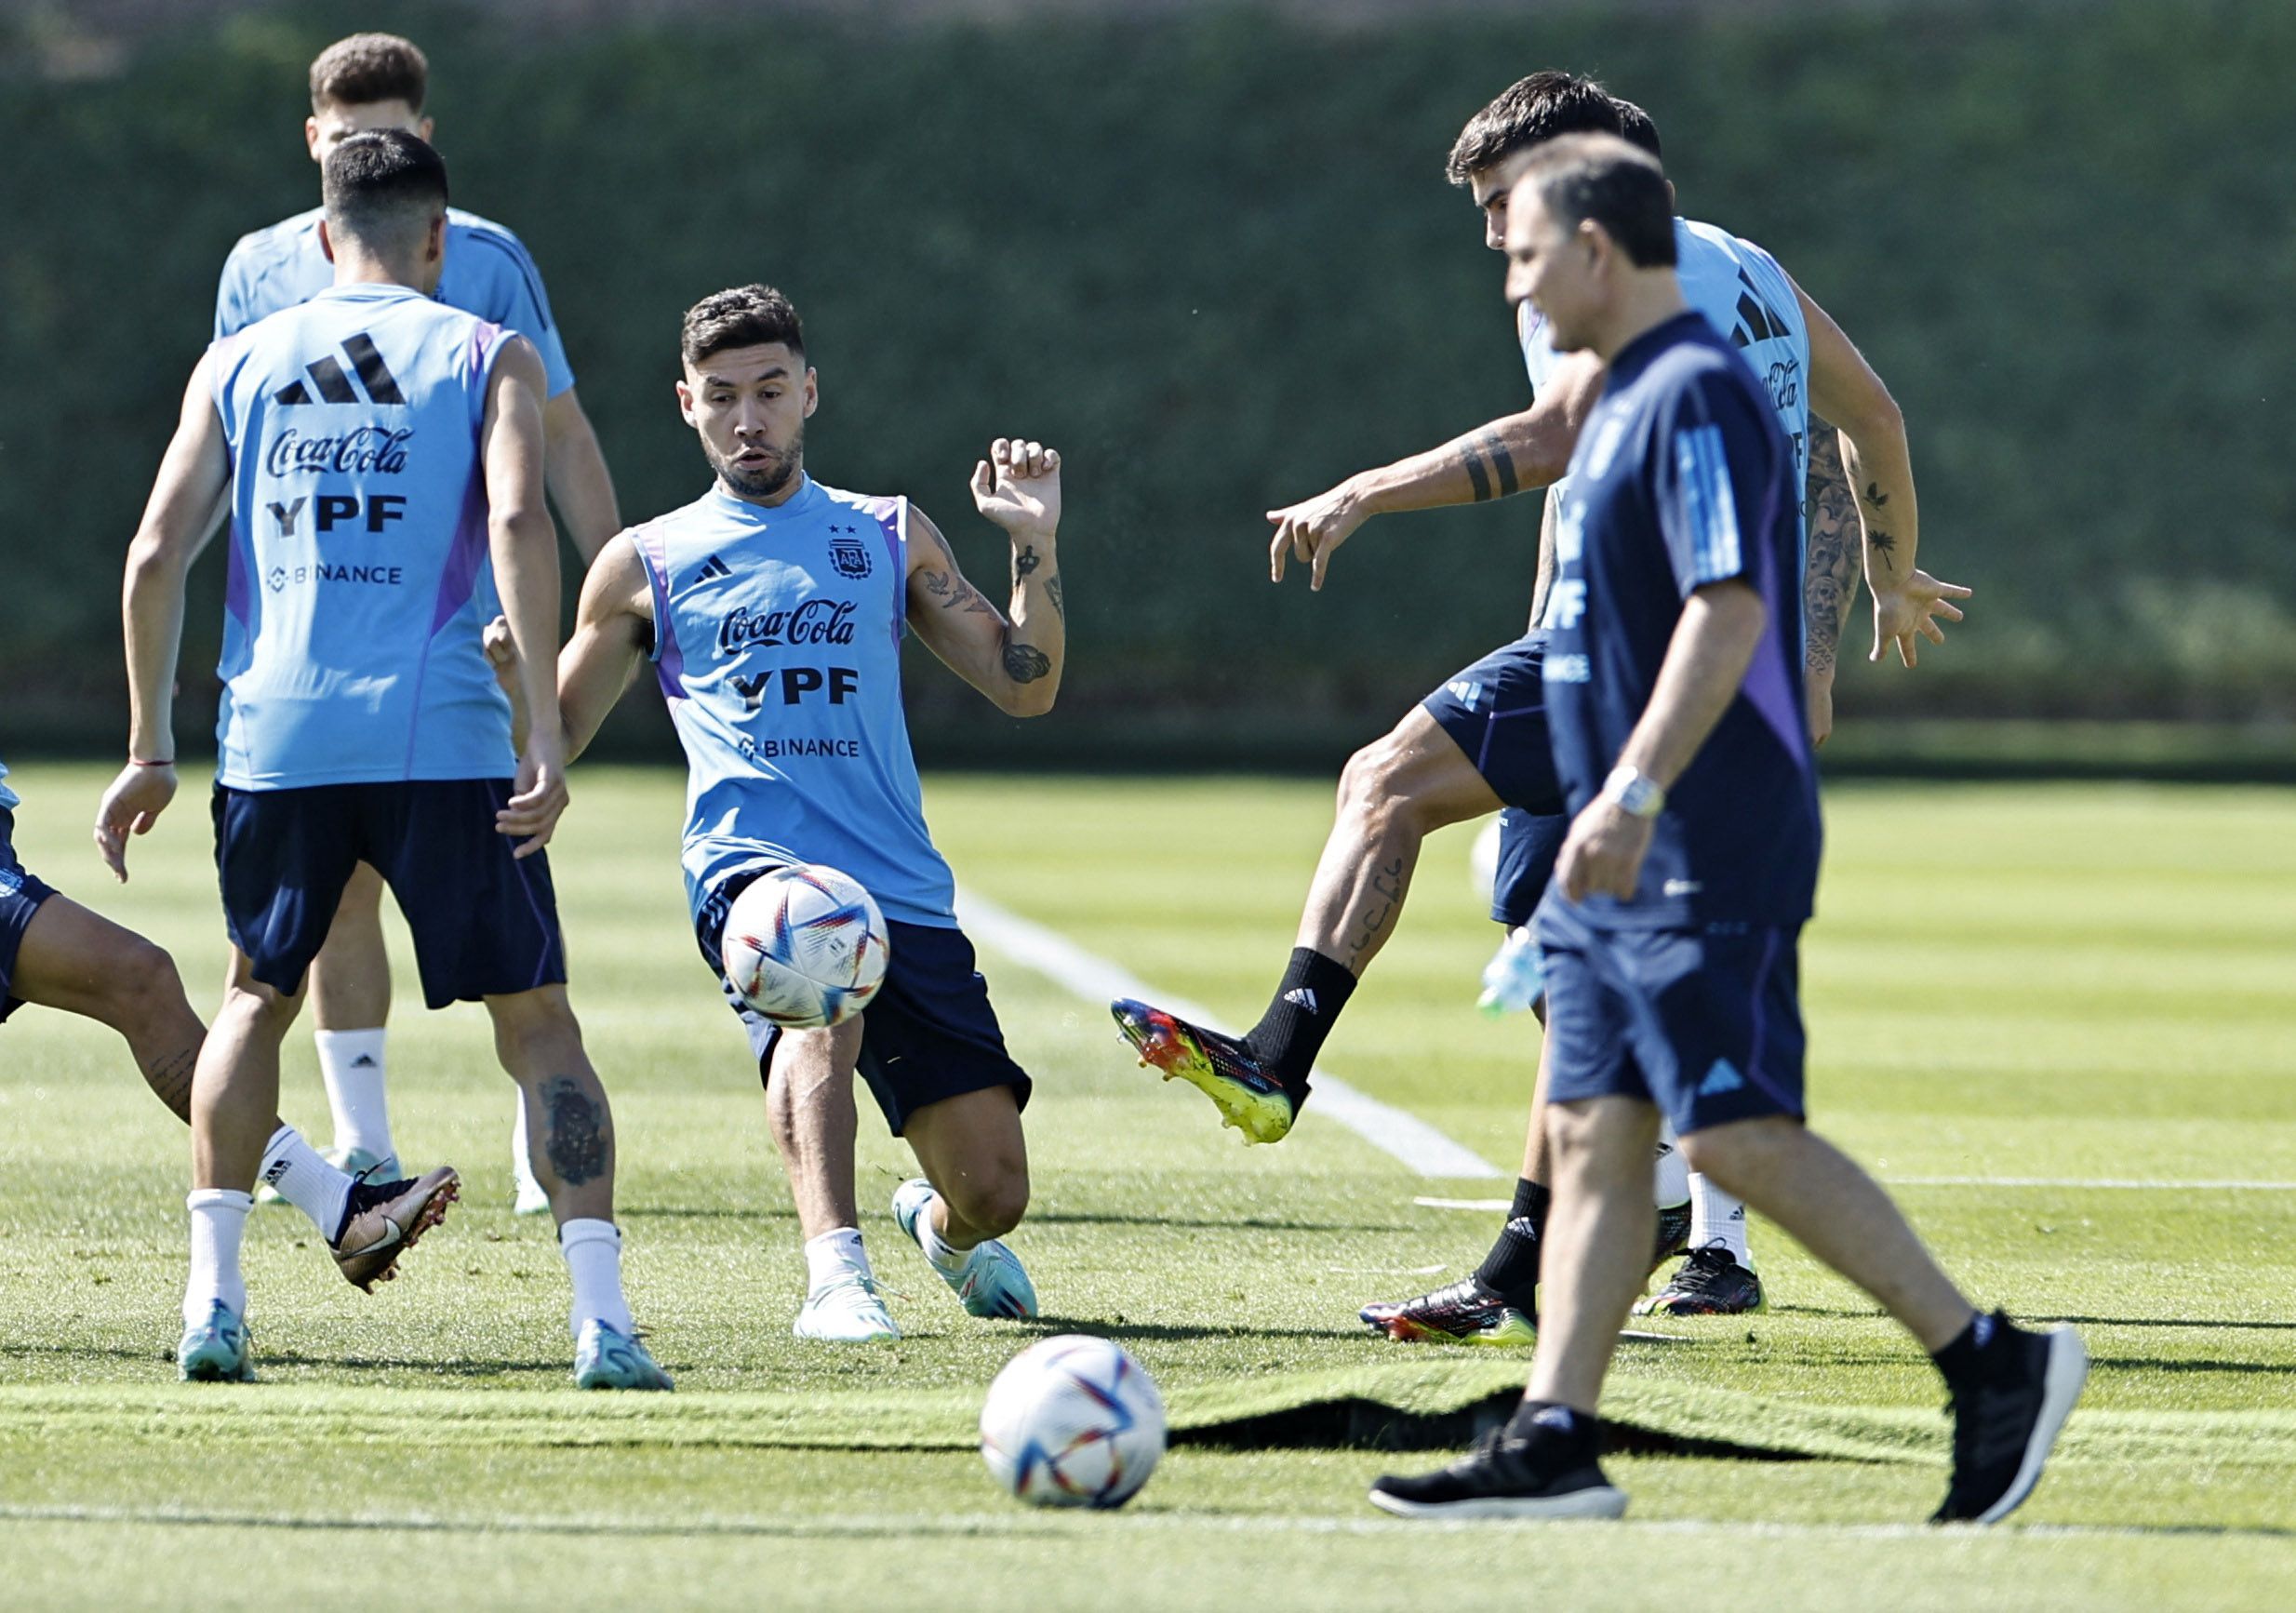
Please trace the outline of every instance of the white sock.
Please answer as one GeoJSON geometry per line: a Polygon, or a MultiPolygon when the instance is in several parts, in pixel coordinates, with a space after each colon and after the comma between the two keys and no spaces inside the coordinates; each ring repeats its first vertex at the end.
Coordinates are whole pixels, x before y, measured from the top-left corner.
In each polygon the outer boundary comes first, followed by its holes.
{"type": "Polygon", "coordinates": [[[634,1323],[622,1288],[621,1273],[621,1236],[615,1223],[598,1219],[575,1219],[564,1222],[559,1230],[562,1251],[569,1270],[573,1291],[569,1326],[578,1339],[583,1323],[594,1318],[627,1337],[634,1332],[634,1323]]]}
{"type": "Polygon", "coordinates": [[[220,1189],[194,1190],[185,1199],[190,1220],[191,1270],[181,1311],[187,1329],[206,1323],[214,1301],[220,1300],[236,1316],[246,1317],[247,1293],[241,1264],[241,1246],[246,1221],[253,1204],[248,1193],[220,1189]]]}
{"type": "Polygon", "coordinates": [[[533,1170],[530,1156],[527,1114],[524,1093],[520,1092],[515,1102],[513,1144],[513,1177],[514,1193],[521,1198],[527,1197],[529,1188],[534,1194],[541,1194],[542,1191],[533,1170]]]}
{"type": "Polygon", "coordinates": [[[390,1128],[385,1090],[384,1028],[344,1031],[316,1031],[314,1038],[333,1121],[335,1149],[362,1149],[382,1158],[395,1153],[390,1128]]]}
{"type": "Polygon", "coordinates": [[[1748,1246],[1745,1205],[1702,1176],[1692,1172],[1688,1180],[1693,1212],[1689,1243],[1692,1249],[1719,1246],[1727,1249],[1737,1262],[1750,1270],[1754,1269],[1748,1246]]]}
{"type": "Polygon", "coordinates": [[[1654,1204],[1661,1208],[1672,1208],[1681,1206],[1690,1198],[1689,1167],[1671,1126],[1663,1126],[1658,1148],[1654,1181],[1654,1204]]]}
{"type": "Polygon", "coordinates": [[[939,1270],[947,1273],[962,1272],[969,1261],[974,1251],[970,1249],[956,1249],[946,1242],[937,1228],[928,1203],[919,1214],[915,1223],[921,1248],[928,1261],[939,1270]]]}
{"type": "Polygon", "coordinates": [[[866,1278],[874,1275],[860,1233],[854,1228],[839,1228],[807,1241],[803,1246],[808,1269],[808,1294],[816,1293],[848,1273],[857,1273],[866,1278]]]}
{"type": "Polygon", "coordinates": [[[326,1161],[295,1128],[283,1123],[266,1144],[259,1177],[308,1217],[326,1241],[332,1242],[340,1227],[353,1179],[326,1161]]]}

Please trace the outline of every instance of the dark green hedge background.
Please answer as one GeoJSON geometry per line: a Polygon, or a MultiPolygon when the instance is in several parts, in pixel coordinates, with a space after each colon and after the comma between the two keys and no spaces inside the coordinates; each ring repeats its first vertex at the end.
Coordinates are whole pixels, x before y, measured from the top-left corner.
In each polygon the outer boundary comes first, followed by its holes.
{"type": "MultiPolygon", "coordinates": [[[[2296,9],[2276,0],[2102,1],[2033,6],[1497,7],[1332,27],[1249,10],[1040,17],[1021,24],[722,13],[555,32],[435,6],[389,9],[434,57],[433,109],[460,203],[514,226],[540,261],[631,519],[693,497],[704,471],[671,400],[677,316],[698,294],[754,277],[781,283],[803,311],[824,388],[808,464],[832,484],[914,495],[996,591],[1002,545],[966,508],[965,474],[991,434],[1019,429],[1062,447],[1069,463],[1064,552],[1075,647],[1061,712],[1024,731],[926,666],[912,675],[913,709],[934,753],[1322,763],[1520,623],[1528,605],[1536,500],[1373,523],[1344,552],[1322,597],[1264,581],[1264,508],[1519,406],[1525,393],[1494,257],[1440,162],[1461,121],[1515,75],[1549,63],[1596,73],[1659,118],[1686,210],[1767,244],[1868,351],[1911,419],[1929,567],[1981,590],[1971,626],[1913,677],[1856,670],[1841,690],[1846,714],[2267,718],[2296,715],[2296,9]]],[[[20,15],[0,56],[0,746],[113,741],[123,711],[116,618],[117,566],[210,319],[216,271],[234,236],[316,200],[300,136],[305,64],[320,45],[384,13],[314,5],[176,25],[95,64],[20,15]]],[[[211,555],[196,585],[182,720],[195,739],[208,710],[222,567],[211,555]]],[[[659,745],[666,729],[643,694],[627,702],[621,744],[659,745]]]]}

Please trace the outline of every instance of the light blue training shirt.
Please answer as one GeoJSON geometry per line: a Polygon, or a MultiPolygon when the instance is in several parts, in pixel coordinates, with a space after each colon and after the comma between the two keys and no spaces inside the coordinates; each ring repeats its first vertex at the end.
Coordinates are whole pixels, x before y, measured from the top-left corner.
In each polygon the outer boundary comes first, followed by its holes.
{"type": "Polygon", "coordinates": [[[233,473],[218,781],[243,791],[401,780],[508,778],[514,772],[509,705],[482,653],[483,602],[474,596],[488,556],[487,506],[478,451],[488,372],[511,333],[402,285],[359,284],[331,287],[211,347],[213,396],[229,443],[233,473]]]}
{"type": "MultiPolygon", "coordinates": [[[[449,207],[445,256],[436,300],[529,338],[543,358],[547,395],[554,398],[575,384],[540,273],[524,246],[511,231],[480,216],[449,207]]],[[[318,226],[325,209],[315,208],[242,237],[227,258],[219,286],[214,333],[217,340],[231,336],[263,318],[309,300],[334,284],[333,267],[320,247],[318,226]]]]}
{"type": "Polygon", "coordinates": [[[696,915],[713,886],[734,871],[764,861],[821,863],[841,870],[867,887],[889,920],[954,928],[954,877],[928,833],[901,692],[901,646],[905,631],[909,502],[901,497],[868,497],[825,487],[808,477],[784,504],[766,508],[736,499],[717,486],[697,501],[632,530],[649,579],[656,628],[652,658],[690,769],[681,864],[696,915]]]}

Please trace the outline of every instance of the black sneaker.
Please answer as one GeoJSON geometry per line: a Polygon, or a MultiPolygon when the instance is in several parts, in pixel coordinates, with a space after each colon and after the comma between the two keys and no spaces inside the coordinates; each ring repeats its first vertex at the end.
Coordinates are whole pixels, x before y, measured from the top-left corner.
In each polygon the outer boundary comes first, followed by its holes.
{"type": "Polygon", "coordinates": [[[1727,1248],[1713,1245],[1692,1250],[1666,1285],[1657,1293],[1635,1303],[1634,1314],[1686,1316],[1736,1314],[1766,1310],[1766,1299],[1758,1275],[1736,1260],[1727,1248]]]}
{"type": "Polygon", "coordinates": [[[1626,1511],[1627,1496],[1608,1482],[1586,1445],[1536,1425],[1525,1438],[1508,1425],[1488,1432],[1467,1454],[1439,1472],[1417,1477],[1381,1476],[1368,1495],[1373,1505],[1402,1517],[1617,1518],[1626,1511]]]}
{"type": "Polygon", "coordinates": [[[1955,1418],[1954,1465],[1948,1493],[1929,1522],[1991,1524],[2012,1513],[2035,1488],[2057,1435],[2082,1391],[2088,1369],[2088,1354],[2078,1334],[2066,1326],[2036,1333],[2017,1329],[1996,1312],[1996,1335],[1983,1351],[1980,1376],[1955,1388],[1950,1408],[1955,1418]]]}
{"type": "Polygon", "coordinates": [[[1395,1340],[1498,1346],[1530,1346],[1537,1341],[1534,1319],[1471,1275],[1401,1303],[1374,1303],[1361,1308],[1359,1317],[1367,1326],[1395,1340]]]}
{"type": "Polygon", "coordinates": [[[1687,1200],[1679,1206],[1659,1207],[1657,1214],[1657,1233],[1650,1270],[1653,1274],[1661,1264],[1688,1251],[1692,1218],[1691,1204],[1687,1200]]]}

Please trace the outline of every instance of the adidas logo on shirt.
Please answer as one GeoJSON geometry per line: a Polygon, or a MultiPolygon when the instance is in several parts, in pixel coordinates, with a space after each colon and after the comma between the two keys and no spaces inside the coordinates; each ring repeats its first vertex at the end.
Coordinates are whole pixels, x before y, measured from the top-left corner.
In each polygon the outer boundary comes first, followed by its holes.
{"type": "Polygon", "coordinates": [[[1320,1010],[1316,997],[1312,988],[1299,987],[1283,993],[1283,1000],[1302,1008],[1310,1014],[1319,1014],[1320,1010]]]}
{"type": "Polygon", "coordinates": [[[1724,1095],[1742,1088],[1745,1081],[1727,1060],[1717,1059],[1696,1089],[1700,1096],[1711,1097],[1724,1095]]]}
{"type": "Polygon", "coordinates": [[[729,576],[731,571],[719,555],[713,553],[696,572],[693,581],[698,582],[729,576]]]}

